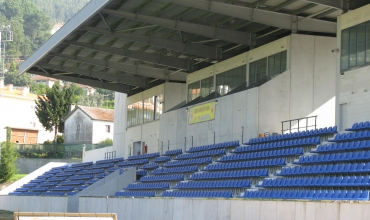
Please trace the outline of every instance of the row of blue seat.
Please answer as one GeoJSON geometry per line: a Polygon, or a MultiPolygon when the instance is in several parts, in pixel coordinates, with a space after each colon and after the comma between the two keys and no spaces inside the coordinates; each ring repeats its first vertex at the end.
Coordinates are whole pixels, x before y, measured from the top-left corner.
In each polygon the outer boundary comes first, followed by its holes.
{"type": "Polygon", "coordinates": [[[247,146],[242,146],[238,147],[231,152],[235,153],[242,153],[246,152],[255,151],[269,150],[282,148],[295,147],[301,146],[316,145],[320,144],[320,137],[312,137],[310,138],[299,139],[284,141],[274,142],[268,143],[258,144],[247,146]]]}
{"type": "Polygon", "coordinates": [[[370,129],[370,122],[368,121],[364,121],[366,122],[354,123],[351,128],[344,129],[347,131],[354,131],[363,130],[370,129]]]}
{"type": "Polygon", "coordinates": [[[232,191],[166,191],[162,193],[162,197],[176,197],[195,198],[232,198],[232,191]]]}
{"type": "Polygon", "coordinates": [[[268,169],[255,169],[253,170],[236,170],[232,171],[214,172],[208,172],[196,173],[192,175],[189,179],[195,180],[206,179],[219,179],[238,178],[246,178],[259,177],[263,177],[268,176],[268,169]]]}
{"type": "Polygon", "coordinates": [[[181,173],[194,172],[198,171],[198,166],[196,165],[194,166],[177,167],[171,168],[159,168],[151,172],[153,173],[150,173],[154,175],[159,174],[176,173],[181,173]]]}
{"type": "Polygon", "coordinates": [[[171,160],[170,156],[160,156],[162,157],[158,157],[154,159],[154,162],[158,163],[161,162],[166,162],[171,160]]]}
{"type": "Polygon", "coordinates": [[[205,170],[224,170],[239,169],[256,167],[264,167],[281,166],[285,166],[286,164],[286,159],[284,158],[273,158],[275,159],[271,159],[255,160],[251,161],[235,162],[227,163],[211,164],[207,166],[205,170]]]}
{"type": "MultiPolygon", "coordinates": [[[[92,165],[88,167],[84,168],[84,170],[91,170],[104,168],[104,169],[112,167],[114,167],[114,163],[102,163],[104,164],[100,164],[92,165]]],[[[124,162],[123,160],[122,162],[124,162]]]]}
{"type": "Polygon", "coordinates": [[[163,182],[165,183],[132,183],[127,186],[127,189],[129,190],[133,190],[150,189],[168,189],[169,187],[169,183],[167,182],[163,182]]]}
{"type": "Polygon", "coordinates": [[[226,142],[214,144],[207,145],[201,146],[193,147],[188,150],[188,152],[196,152],[210,150],[225,148],[230,147],[235,147],[239,146],[239,141],[229,141],[231,142],[226,142]]]}
{"type": "Polygon", "coordinates": [[[226,153],[225,149],[219,149],[215,150],[203,151],[194,153],[182,154],[179,155],[174,159],[179,160],[189,159],[193,158],[206,157],[217,155],[221,155],[226,154],[226,153]]]}
{"type": "Polygon", "coordinates": [[[246,143],[244,144],[248,145],[271,142],[280,141],[290,139],[305,138],[303,137],[317,136],[326,135],[330,134],[337,133],[337,126],[332,126],[334,127],[328,127],[312,130],[297,132],[285,134],[281,134],[260,138],[252,138],[246,143]]]}
{"type": "Polygon", "coordinates": [[[290,156],[302,155],[304,152],[303,153],[303,148],[289,148],[285,149],[268,151],[262,151],[250,153],[240,154],[225,155],[220,158],[218,162],[227,162],[232,161],[247,160],[258,159],[275,157],[290,156]]]}
{"type": "Polygon", "coordinates": [[[182,154],[182,149],[177,149],[173,150],[168,150],[167,153],[166,151],[164,155],[171,156],[171,155],[175,155],[182,154]]]}
{"type": "Polygon", "coordinates": [[[118,166],[123,167],[121,166],[137,165],[149,163],[149,159],[145,158],[147,159],[132,160],[128,161],[123,161],[118,163],[118,166]]]}
{"type": "Polygon", "coordinates": [[[137,170],[136,173],[136,175],[144,176],[147,175],[147,171],[145,170],[137,170]]]}
{"type": "Polygon", "coordinates": [[[126,191],[122,192],[116,192],[114,196],[121,197],[153,197],[155,196],[155,192],[153,191],[126,191]]]}
{"type": "Polygon", "coordinates": [[[317,177],[289,178],[267,179],[263,180],[262,187],[266,188],[270,187],[274,188],[275,187],[365,187],[370,185],[370,180],[369,176],[348,176],[342,177],[344,176],[332,177],[329,176],[325,177],[317,177]]]}
{"type": "Polygon", "coordinates": [[[328,140],[330,142],[337,142],[350,141],[355,140],[370,139],[370,131],[365,130],[363,131],[354,132],[338,134],[332,139],[328,140]]]}
{"type": "Polygon", "coordinates": [[[119,162],[124,161],[124,158],[122,157],[120,158],[109,159],[96,161],[95,165],[96,164],[100,164],[109,163],[115,163],[119,162]]]}
{"type": "Polygon", "coordinates": [[[339,162],[360,161],[366,161],[370,160],[370,151],[362,151],[360,152],[349,152],[337,153],[325,154],[309,156],[301,156],[297,162],[292,162],[295,164],[309,164],[316,163],[335,162],[339,162]]]}
{"type": "Polygon", "coordinates": [[[256,198],[261,199],[288,199],[301,200],[299,199],[308,200],[360,200],[369,201],[369,190],[363,190],[365,191],[357,190],[358,191],[350,190],[351,191],[343,190],[313,190],[260,190],[256,191],[246,191],[243,197],[250,199],[256,198]]]}
{"type": "Polygon", "coordinates": [[[78,175],[93,174],[99,174],[104,172],[106,170],[103,168],[101,168],[99,169],[83,170],[76,173],[78,175]]]}
{"type": "Polygon", "coordinates": [[[139,182],[152,182],[169,181],[180,181],[184,180],[184,175],[182,174],[175,174],[171,175],[166,175],[148,176],[144,176],[140,178],[139,182]]]}
{"type": "Polygon", "coordinates": [[[206,189],[225,188],[249,188],[250,186],[250,181],[248,180],[224,180],[220,181],[196,181],[184,182],[180,182],[173,188],[182,189],[206,189]]]}
{"type": "Polygon", "coordinates": [[[160,166],[156,163],[149,163],[144,165],[143,164],[142,169],[156,169],[160,166]]]}
{"type": "Polygon", "coordinates": [[[184,166],[188,166],[198,164],[207,164],[212,163],[212,157],[206,157],[202,158],[190,159],[186,160],[172,161],[167,162],[162,166],[165,167],[173,167],[184,166]]]}
{"type": "Polygon", "coordinates": [[[361,141],[344,142],[329,144],[321,145],[320,144],[316,150],[313,150],[310,152],[315,153],[325,153],[341,151],[358,150],[369,149],[370,147],[370,140],[363,140],[361,141]]]}
{"type": "Polygon", "coordinates": [[[79,167],[83,166],[81,167],[89,166],[95,163],[91,162],[85,162],[83,163],[79,163],[73,164],[69,167],[73,167],[71,168],[75,167],[79,167]]]}
{"type": "Polygon", "coordinates": [[[285,176],[289,176],[308,175],[329,174],[336,174],[357,173],[369,173],[370,171],[370,162],[366,163],[356,163],[350,164],[352,163],[340,164],[323,164],[311,166],[303,166],[289,167],[285,167],[276,175],[285,176]]]}
{"type": "Polygon", "coordinates": [[[154,153],[146,154],[137,155],[129,156],[128,159],[129,160],[146,159],[153,158],[161,156],[160,155],[160,153],[158,152],[154,153]]]}

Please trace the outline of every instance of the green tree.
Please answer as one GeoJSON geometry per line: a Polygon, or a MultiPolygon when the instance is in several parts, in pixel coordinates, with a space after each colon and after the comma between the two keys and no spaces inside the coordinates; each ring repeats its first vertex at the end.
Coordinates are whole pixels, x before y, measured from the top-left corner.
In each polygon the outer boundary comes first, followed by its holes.
{"type": "Polygon", "coordinates": [[[36,95],[41,95],[46,94],[47,88],[49,88],[45,85],[41,83],[32,83],[30,89],[31,93],[38,94],[36,95]]]}
{"type": "Polygon", "coordinates": [[[1,143],[1,150],[0,177],[0,182],[2,182],[10,179],[13,175],[17,173],[16,160],[18,155],[14,146],[14,144],[9,141],[8,141],[1,143]]]}
{"type": "Polygon", "coordinates": [[[67,115],[69,111],[69,106],[74,103],[75,98],[72,90],[66,87],[61,90],[59,83],[55,83],[51,89],[47,88],[46,94],[44,96],[40,96],[36,101],[36,114],[40,122],[45,129],[50,132],[54,130],[54,143],[58,142],[57,141],[57,136],[58,132],[64,132],[64,125],[62,121],[67,115]]]}
{"type": "Polygon", "coordinates": [[[101,141],[100,140],[99,144],[104,145],[113,145],[113,140],[109,138],[106,139],[101,141]]]}
{"type": "Polygon", "coordinates": [[[96,92],[93,94],[82,96],[81,95],[79,102],[78,100],[78,105],[93,107],[102,107],[104,103],[104,96],[100,94],[97,92],[96,92]]]}
{"type": "Polygon", "coordinates": [[[34,83],[33,82],[31,79],[31,78],[30,74],[26,73],[25,73],[21,75],[18,74],[18,64],[17,64],[14,62],[13,61],[10,65],[9,71],[5,74],[4,79],[4,83],[7,84],[12,84],[15,86],[30,86],[34,83]]]}
{"type": "Polygon", "coordinates": [[[16,58],[20,56],[28,56],[37,49],[50,37],[51,33],[52,26],[50,22],[50,18],[29,0],[5,0],[0,5],[0,21],[2,25],[11,25],[14,37],[14,41],[6,43],[6,52],[8,59],[11,57],[16,58]]]}

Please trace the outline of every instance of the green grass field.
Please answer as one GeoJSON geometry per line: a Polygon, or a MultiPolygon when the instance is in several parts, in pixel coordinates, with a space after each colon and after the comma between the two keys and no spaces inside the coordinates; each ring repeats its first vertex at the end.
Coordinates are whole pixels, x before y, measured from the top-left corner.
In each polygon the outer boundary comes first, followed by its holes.
{"type": "Polygon", "coordinates": [[[10,220],[14,219],[13,214],[13,212],[4,211],[0,210],[0,220],[10,220]]]}

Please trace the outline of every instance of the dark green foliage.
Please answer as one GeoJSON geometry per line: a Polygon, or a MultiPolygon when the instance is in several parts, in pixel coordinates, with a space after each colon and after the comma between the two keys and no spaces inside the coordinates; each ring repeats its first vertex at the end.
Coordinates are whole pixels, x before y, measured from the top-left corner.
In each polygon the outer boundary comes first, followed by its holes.
{"type": "Polygon", "coordinates": [[[63,144],[64,142],[64,134],[60,135],[57,135],[57,143],[59,144],[63,144]]]}
{"type": "Polygon", "coordinates": [[[13,143],[9,142],[11,141],[6,141],[1,144],[1,154],[0,173],[0,182],[6,181],[10,179],[13,175],[17,173],[16,161],[17,157],[17,153],[13,143]]]}
{"type": "Polygon", "coordinates": [[[49,38],[51,34],[51,30],[52,26],[49,20],[51,19],[29,0],[5,0],[0,5],[0,23],[3,25],[11,25],[14,37],[14,41],[6,43],[7,52],[7,57],[16,58],[20,56],[28,56],[37,49],[49,38]]]}
{"type": "Polygon", "coordinates": [[[39,7],[41,11],[45,12],[50,18],[50,22],[54,24],[61,23],[65,23],[69,20],[91,0],[31,0],[33,3],[39,7]]]}
{"type": "Polygon", "coordinates": [[[96,92],[93,94],[82,96],[81,95],[79,102],[78,100],[78,105],[84,106],[95,107],[102,107],[104,103],[104,96],[100,94],[97,92],[96,92]]]}
{"type": "Polygon", "coordinates": [[[69,106],[75,102],[76,98],[74,95],[73,90],[65,87],[61,90],[59,83],[55,83],[51,89],[47,88],[45,96],[40,96],[36,101],[36,114],[40,122],[47,131],[54,131],[54,143],[58,142],[57,141],[57,137],[58,131],[63,133],[64,129],[64,125],[62,121],[67,115],[69,111],[69,106]]]}
{"type": "Polygon", "coordinates": [[[13,62],[10,65],[10,67],[8,72],[4,77],[4,83],[7,84],[12,84],[15,86],[32,86],[33,84],[33,80],[32,82],[30,74],[26,73],[21,75],[18,74],[18,67],[17,63],[13,62]]]}
{"type": "Polygon", "coordinates": [[[36,95],[41,95],[46,94],[47,88],[49,88],[45,85],[41,83],[32,83],[30,89],[31,93],[38,94],[36,95]]]}

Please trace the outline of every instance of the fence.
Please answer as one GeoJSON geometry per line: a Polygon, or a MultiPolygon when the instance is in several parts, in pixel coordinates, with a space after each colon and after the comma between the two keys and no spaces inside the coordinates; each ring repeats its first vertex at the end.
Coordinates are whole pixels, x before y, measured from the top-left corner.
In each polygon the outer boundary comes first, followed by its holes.
{"type": "Polygon", "coordinates": [[[76,145],[62,144],[15,144],[15,147],[21,158],[47,158],[70,159],[82,159],[82,152],[84,146],[86,151],[98,149],[106,147],[111,146],[106,144],[80,144],[76,145]]]}

